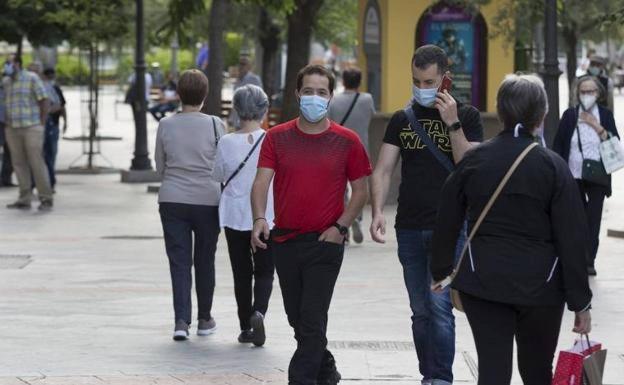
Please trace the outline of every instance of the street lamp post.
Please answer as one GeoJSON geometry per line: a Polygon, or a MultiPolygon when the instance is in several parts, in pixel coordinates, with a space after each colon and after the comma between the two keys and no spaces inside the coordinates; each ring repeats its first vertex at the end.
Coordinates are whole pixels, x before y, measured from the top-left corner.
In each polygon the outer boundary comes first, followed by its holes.
{"type": "Polygon", "coordinates": [[[143,0],[136,0],[136,40],[135,63],[136,100],[133,104],[135,127],[135,150],[130,169],[133,170],[151,170],[152,168],[148,150],[147,137],[146,103],[145,96],[146,92],[145,75],[146,69],[144,47],[144,28],[143,5],[143,0]]]}
{"type": "Polygon", "coordinates": [[[542,72],[542,76],[547,94],[548,98],[549,110],[546,116],[544,127],[545,142],[551,149],[559,122],[559,89],[558,84],[561,73],[559,69],[557,41],[557,15],[556,0],[545,0],[544,27],[545,42],[544,51],[544,67],[542,72]]]}

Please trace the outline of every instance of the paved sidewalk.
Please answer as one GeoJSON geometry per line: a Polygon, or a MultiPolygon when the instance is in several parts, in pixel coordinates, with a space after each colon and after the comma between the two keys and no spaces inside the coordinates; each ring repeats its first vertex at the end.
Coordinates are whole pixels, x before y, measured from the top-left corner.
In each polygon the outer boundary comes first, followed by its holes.
{"type": "MultiPolygon", "coordinates": [[[[146,193],[146,186],[121,184],[118,175],[81,176],[60,174],[54,211],[47,214],[11,211],[2,208],[17,195],[16,189],[0,189],[0,384],[237,384],[285,384],[288,361],[294,348],[294,341],[284,313],[277,281],[267,317],[267,344],[262,349],[236,343],[238,330],[231,272],[224,237],[219,240],[214,314],[220,330],[209,338],[192,335],[189,341],[180,344],[171,340],[173,321],[169,275],[157,210],[155,195],[146,193]],[[27,256],[31,259],[10,258],[6,255],[27,256]]],[[[369,385],[420,384],[416,356],[411,344],[410,313],[401,270],[396,254],[396,241],[391,231],[387,245],[374,244],[367,236],[364,244],[348,247],[330,311],[329,339],[345,384],[369,385]]],[[[606,237],[606,228],[624,228],[624,176],[623,172],[616,175],[614,197],[606,203],[600,252],[597,263],[598,277],[591,280],[594,293],[594,339],[602,341],[609,350],[604,384],[624,384],[624,311],[620,305],[624,286],[624,240],[606,237]]],[[[111,103],[104,110],[102,127],[111,127],[102,134],[122,134],[123,142],[107,144],[102,149],[118,168],[129,165],[132,150],[130,112],[120,110],[120,121],[113,120],[111,103]]],[[[457,354],[454,368],[457,384],[475,384],[476,355],[469,328],[462,313],[457,318],[457,354]]],[[[64,168],[79,154],[79,144],[61,142],[60,168],[64,168]]],[[[571,314],[566,313],[559,348],[566,348],[573,340],[571,314]]],[[[76,111],[71,111],[70,123],[81,120],[76,111]]],[[[390,227],[395,207],[387,207],[390,227]]],[[[155,124],[150,121],[150,134],[153,141],[155,124]]],[[[370,222],[370,212],[365,212],[365,227],[370,222]]],[[[522,384],[516,372],[513,384],[522,384]]]]}

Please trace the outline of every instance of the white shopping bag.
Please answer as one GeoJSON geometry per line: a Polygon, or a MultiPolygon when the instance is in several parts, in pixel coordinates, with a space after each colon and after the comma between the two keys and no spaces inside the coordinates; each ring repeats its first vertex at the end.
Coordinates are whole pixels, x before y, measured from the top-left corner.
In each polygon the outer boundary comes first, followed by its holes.
{"type": "Polygon", "coordinates": [[[607,173],[610,174],[624,167],[624,149],[621,144],[618,138],[614,136],[610,136],[606,141],[603,141],[600,145],[600,152],[603,164],[607,173]]]}

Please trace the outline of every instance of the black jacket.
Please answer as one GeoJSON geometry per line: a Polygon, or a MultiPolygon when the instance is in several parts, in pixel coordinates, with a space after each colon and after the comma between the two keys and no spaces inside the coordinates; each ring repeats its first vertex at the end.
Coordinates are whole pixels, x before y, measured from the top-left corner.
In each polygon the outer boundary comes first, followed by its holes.
{"type": "MultiPolygon", "coordinates": [[[[588,281],[585,255],[587,234],[585,214],[576,183],[567,165],[557,154],[543,147],[536,147],[530,152],[517,169],[491,209],[478,231],[453,283],[456,289],[487,300],[525,306],[555,306],[567,301],[570,311],[580,311],[589,306],[592,296],[588,281]]],[[[456,243],[466,215],[470,231],[492,194],[515,159],[535,138],[523,131],[517,139],[511,130],[505,130],[496,137],[468,152],[443,187],[437,222],[433,237],[431,271],[435,281],[442,280],[452,272],[456,243]]]]}
{"type": "MultiPolygon", "coordinates": [[[[558,127],[558,130],[553,143],[553,150],[557,153],[567,162],[569,161],[570,148],[571,144],[571,140],[577,125],[579,111],[579,106],[567,109],[563,114],[558,127]]],[[[600,123],[611,135],[619,137],[615,122],[613,113],[609,110],[599,105],[599,109],[600,123]]],[[[611,179],[609,179],[609,185],[604,193],[608,196],[611,196],[611,179]]]]}

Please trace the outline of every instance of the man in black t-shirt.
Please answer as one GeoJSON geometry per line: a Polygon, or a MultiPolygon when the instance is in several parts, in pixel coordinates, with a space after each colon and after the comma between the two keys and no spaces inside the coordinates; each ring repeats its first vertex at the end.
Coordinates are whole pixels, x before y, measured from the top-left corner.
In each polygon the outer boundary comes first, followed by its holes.
{"type": "Polygon", "coordinates": [[[67,118],[65,106],[66,102],[62,91],[55,79],[55,70],[52,68],[46,68],[43,73],[43,80],[50,91],[55,93],[56,97],[51,97],[52,102],[50,107],[50,111],[46,121],[44,143],[43,152],[48,171],[51,186],[54,190],[56,183],[55,166],[58,150],[58,143],[60,135],[60,118],[63,117],[63,133],[67,132],[67,118]]]}
{"type": "MultiPolygon", "coordinates": [[[[412,311],[412,331],[424,384],[439,385],[448,385],[453,383],[452,365],[455,351],[455,327],[448,287],[443,293],[435,293],[430,290],[431,278],[429,267],[431,256],[431,239],[438,207],[444,203],[439,200],[440,192],[449,172],[413,130],[404,111],[396,111],[389,122],[372,179],[372,195],[373,219],[370,230],[372,239],[383,244],[386,229],[383,208],[389,188],[392,173],[400,157],[402,161],[401,179],[395,228],[398,242],[398,256],[403,267],[404,277],[412,311]]],[[[419,123],[440,152],[452,163],[458,163],[469,149],[483,140],[483,129],[479,112],[472,106],[457,103],[447,91],[437,92],[448,69],[448,59],[446,53],[438,46],[426,45],[417,49],[412,58],[413,103],[411,107],[419,123]]]]}

